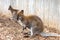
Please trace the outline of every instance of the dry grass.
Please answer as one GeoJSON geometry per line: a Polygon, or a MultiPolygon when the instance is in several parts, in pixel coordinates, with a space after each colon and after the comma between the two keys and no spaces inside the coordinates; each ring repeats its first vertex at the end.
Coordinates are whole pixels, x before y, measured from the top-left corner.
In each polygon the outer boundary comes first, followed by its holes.
{"type": "MultiPolygon", "coordinates": [[[[12,20],[7,19],[9,18],[0,17],[0,40],[60,40],[60,37],[49,37],[45,38],[41,36],[37,36],[33,38],[25,38],[22,36],[25,36],[21,33],[22,31],[22,27],[12,20]]],[[[60,32],[54,28],[51,28],[45,27],[46,31],[49,30],[49,32],[53,32],[58,33],[60,32]]]]}

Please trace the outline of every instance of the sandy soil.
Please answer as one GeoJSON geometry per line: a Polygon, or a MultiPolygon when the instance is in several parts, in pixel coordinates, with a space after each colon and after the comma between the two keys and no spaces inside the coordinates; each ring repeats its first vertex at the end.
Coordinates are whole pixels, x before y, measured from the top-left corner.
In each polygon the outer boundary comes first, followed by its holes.
{"type": "MultiPolygon", "coordinates": [[[[26,38],[22,37],[25,36],[20,32],[22,32],[22,28],[19,24],[12,20],[10,20],[7,18],[0,17],[0,40],[60,40],[60,37],[47,37],[47,38],[40,36],[37,35],[37,36],[33,38],[28,38],[30,37],[26,38]]],[[[44,31],[45,29],[45,31],[49,30],[49,32],[59,33],[60,35],[60,32],[54,28],[45,27],[44,31]]]]}

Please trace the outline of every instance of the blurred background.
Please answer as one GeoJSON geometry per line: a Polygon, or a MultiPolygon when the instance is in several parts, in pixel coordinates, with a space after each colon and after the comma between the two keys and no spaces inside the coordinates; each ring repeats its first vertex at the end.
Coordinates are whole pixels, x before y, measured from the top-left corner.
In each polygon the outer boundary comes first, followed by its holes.
{"type": "Polygon", "coordinates": [[[10,5],[14,8],[20,10],[24,10],[24,14],[27,15],[35,15],[39,16],[42,20],[45,26],[46,25],[48,27],[50,27],[55,28],[60,30],[60,0],[0,0],[0,14],[4,14],[8,16],[10,16],[11,13],[10,12],[8,9],[9,5],[10,5]]]}

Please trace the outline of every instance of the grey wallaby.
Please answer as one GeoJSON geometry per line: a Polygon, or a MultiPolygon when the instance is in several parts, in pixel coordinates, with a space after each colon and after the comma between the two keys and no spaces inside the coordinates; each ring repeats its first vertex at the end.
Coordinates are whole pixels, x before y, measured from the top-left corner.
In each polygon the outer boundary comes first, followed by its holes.
{"type": "Polygon", "coordinates": [[[30,30],[29,34],[31,35],[29,36],[36,36],[34,35],[38,34],[42,36],[60,36],[59,34],[53,33],[49,33],[43,32],[44,30],[44,26],[42,21],[40,17],[39,19],[39,17],[35,15],[25,16],[24,14],[24,10],[21,10],[19,14],[18,12],[18,23],[22,24],[23,28],[29,28],[30,30]],[[23,25],[24,25],[24,26],[23,27],[23,25]]]}
{"type": "Polygon", "coordinates": [[[9,9],[12,15],[13,16],[9,19],[14,19],[12,20],[17,21],[17,14],[19,10],[15,9],[10,5],[8,9],[8,11],[9,9]]]}

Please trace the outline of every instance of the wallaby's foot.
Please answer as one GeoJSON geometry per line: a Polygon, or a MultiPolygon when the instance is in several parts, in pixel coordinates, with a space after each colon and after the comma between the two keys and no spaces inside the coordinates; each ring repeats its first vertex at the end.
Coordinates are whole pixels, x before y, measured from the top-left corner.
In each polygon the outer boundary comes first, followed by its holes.
{"type": "Polygon", "coordinates": [[[24,33],[24,37],[27,38],[29,37],[29,34],[28,33],[24,33]]]}
{"type": "Polygon", "coordinates": [[[34,34],[29,31],[30,32],[24,33],[25,37],[34,38],[36,36],[34,34]]]}
{"type": "Polygon", "coordinates": [[[35,36],[30,34],[32,33],[31,32],[27,32],[29,33],[25,33],[31,38],[35,36]]]}
{"type": "Polygon", "coordinates": [[[27,37],[31,38],[34,36],[31,36],[31,32],[27,32],[29,33],[23,33],[24,37],[29,38],[27,37]]]}
{"type": "Polygon", "coordinates": [[[26,38],[29,38],[31,36],[26,35],[22,37],[26,38]]]}

